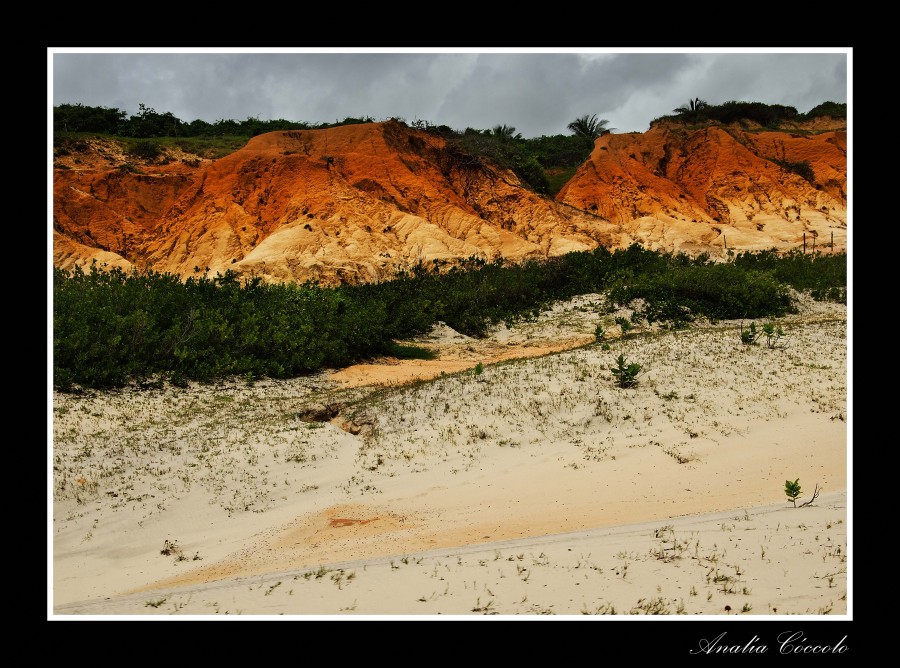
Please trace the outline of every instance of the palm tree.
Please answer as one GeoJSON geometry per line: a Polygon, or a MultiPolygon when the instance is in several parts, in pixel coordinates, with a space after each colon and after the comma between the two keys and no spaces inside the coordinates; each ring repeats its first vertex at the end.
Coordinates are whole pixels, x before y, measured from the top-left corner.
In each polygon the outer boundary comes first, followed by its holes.
{"type": "Polygon", "coordinates": [[[513,139],[517,140],[522,139],[521,133],[515,133],[515,127],[504,125],[497,125],[492,128],[491,132],[494,136],[503,141],[513,139]]]}
{"type": "Polygon", "coordinates": [[[688,104],[680,106],[672,111],[675,113],[683,115],[686,114],[694,114],[697,112],[710,106],[707,102],[697,97],[698,98],[691,99],[688,104]]]}
{"type": "Polygon", "coordinates": [[[598,119],[596,114],[581,116],[566,126],[574,134],[593,140],[602,134],[610,131],[616,128],[607,128],[609,121],[606,119],[598,119]]]}

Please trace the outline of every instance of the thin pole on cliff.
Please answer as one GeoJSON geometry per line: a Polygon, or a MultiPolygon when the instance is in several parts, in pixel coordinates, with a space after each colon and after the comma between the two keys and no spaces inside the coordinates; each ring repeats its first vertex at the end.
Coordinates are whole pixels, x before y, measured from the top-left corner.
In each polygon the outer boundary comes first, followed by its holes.
{"type": "Polygon", "coordinates": [[[803,236],[803,252],[805,255],[806,251],[806,234],[804,231],[803,236]]]}

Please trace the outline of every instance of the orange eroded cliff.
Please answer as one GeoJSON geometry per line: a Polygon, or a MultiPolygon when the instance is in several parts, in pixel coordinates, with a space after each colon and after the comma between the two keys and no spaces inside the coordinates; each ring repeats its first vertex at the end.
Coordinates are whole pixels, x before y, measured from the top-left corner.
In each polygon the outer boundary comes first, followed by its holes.
{"type": "Polygon", "coordinates": [[[143,167],[144,175],[122,170],[55,170],[54,261],[61,267],[89,261],[99,249],[122,263],[190,276],[199,271],[211,275],[228,269],[274,281],[313,279],[326,282],[376,280],[419,261],[448,260],[473,256],[517,259],[546,256],[624,243],[618,227],[592,214],[544,198],[524,188],[514,174],[450,147],[442,139],[391,121],[318,130],[274,132],[254,137],[242,150],[195,168],[183,164],[143,167]]]}
{"type": "Polygon", "coordinates": [[[815,236],[820,247],[831,242],[832,232],[836,249],[846,248],[847,208],[846,130],[827,131],[820,134],[802,134],[780,131],[750,131],[713,125],[697,130],[661,125],[644,133],[608,134],[598,138],[590,158],[558,193],[557,200],[595,213],[621,226],[628,236],[648,247],[672,250],[721,250],[725,247],[738,250],[794,247],[802,243],[804,232],[810,247],[815,236]],[[812,183],[788,168],[804,162],[808,163],[814,176],[812,183]]]}
{"type": "Polygon", "coordinates": [[[53,262],[64,269],[97,261],[109,267],[148,268],[182,275],[212,275],[229,270],[270,281],[314,280],[327,283],[379,280],[415,263],[471,257],[522,259],[557,255],[598,246],[622,247],[636,241],[650,248],[693,252],[798,247],[804,238],[824,249],[833,236],[836,249],[846,248],[847,212],[846,130],[753,131],[713,125],[698,129],[661,124],[644,133],[607,134],[597,139],[592,155],[553,200],[528,191],[511,171],[492,165],[431,134],[391,121],[313,130],[273,132],[253,138],[242,149],[212,162],[181,155],[131,166],[111,143],[97,143],[78,160],[58,161],[54,171],[53,262]],[[806,164],[812,170],[799,175],[795,166],[806,164]]]}

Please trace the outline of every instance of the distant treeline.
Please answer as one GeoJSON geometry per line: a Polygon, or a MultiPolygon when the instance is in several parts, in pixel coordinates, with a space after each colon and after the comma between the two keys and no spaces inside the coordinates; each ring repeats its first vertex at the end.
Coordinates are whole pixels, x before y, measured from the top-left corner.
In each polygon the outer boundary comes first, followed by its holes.
{"type": "MultiPolygon", "coordinates": [[[[89,132],[135,138],[219,136],[254,136],[271,131],[305,129],[319,129],[343,125],[374,122],[372,116],[350,117],[330,123],[314,123],[276,119],[264,121],[251,117],[241,121],[221,119],[211,123],[198,119],[187,122],[176,117],[170,112],[159,112],[140,103],[138,113],[130,116],[126,111],[113,107],[91,106],[78,103],[53,106],[54,133],[89,132]]],[[[730,101],[719,105],[710,105],[704,102],[696,107],[686,105],[675,115],[658,117],[656,121],[665,119],[695,122],[712,120],[729,123],[750,119],[764,126],[783,121],[802,121],[824,116],[846,119],[847,103],[824,102],[802,115],[795,107],[751,102],[730,101]]],[[[580,152],[558,146],[557,138],[578,139],[578,136],[557,135],[526,139],[514,133],[515,128],[503,125],[490,130],[477,130],[469,127],[464,131],[455,130],[445,125],[433,125],[425,121],[417,121],[411,124],[440,134],[453,136],[466,135],[498,136],[502,139],[532,143],[540,150],[533,152],[558,165],[577,165],[580,152]],[[497,132],[502,129],[510,133],[497,132]]]]}
{"type": "Polygon", "coordinates": [[[395,342],[426,332],[439,320],[468,335],[482,336],[490,324],[534,315],[551,300],[607,290],[615,303],[627,304],[640,296],[647,305],[632,318],[682,327],[698,316],[716,319],[777,317],[793,309],[787,286],[811,291],[819,298],[845,300],[846,255],[741,253],[725,264],[712,262],[709,257],[654,252],[636,246],[612,252],[604,248],[516,264],[470,258],[447,270],[440,262],[422,264],[383,283],[324,287],[313,283],[268,285],[255,278],[242,282],[232,271],[214,278],[181,278],[150,271],[53,270],[53,352],[54,384],[58,389],[119,387],[131,381],[157,383],[164,378],[176,384],[233,376],[286,378],[398,351],[395,342]]]}
{"type": "Polygon", "coordinates": [[[316,129],[356,123],[373,122],[373,118],[346,118],[333,124],[325,123],[316,124],[278,119],[263,121],[256,118],[248,118],[242,121],[221,119],[211,123],[198,119],[188,122],[179,119],[170,112],[159,112],[140,103],[138,113],[130,116],[124,111],[117,108],[97,107],[78,104],[62,104],[54,107],[54,133],[87,132],[134,138],[233,136],[245,136],[250,137],[276,130],[316,129]]]}
{"type": "Polygon", "coordinates": [[[678,108],[673,115],[667,115],[655,119],[653,123],[663,120],[694,124],[711,121],[716,121],[726,124],[736,123],[747,120],[752,121],[767,127],[777,127],[784,122],[801,122],[824,116],[846,119],[847,111],[847,104],[828,101],[818,105],[805,114],[799,113],[796,107],[756,102],[730,101],[717,105],[711,105],[699,99],[678,108]]]}

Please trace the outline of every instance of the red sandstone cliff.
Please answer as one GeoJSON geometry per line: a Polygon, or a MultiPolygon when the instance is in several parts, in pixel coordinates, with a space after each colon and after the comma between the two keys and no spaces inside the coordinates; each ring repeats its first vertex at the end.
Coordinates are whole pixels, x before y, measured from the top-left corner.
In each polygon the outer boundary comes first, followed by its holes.
{"type": "Polygon", "coordinates": [[[124,158],[110,143],[99,143],[78,159],[59,160],[54,171],[53,244],[55,265],[66,268],[96,260],[109,266],[150,268],[186,276],[230,270],[271,281],[314,280],[329,282],[378,280],[420,260],[449,260],[471,256],[521,258],[550,256],[598,246],[621,247],[636,241],[652,248],[685,251],[793,247],[816,236],[820,247],[834,238],[837,249],[846,247],[846,130],[760,132],[715,126],[690,130],[680,126],[657,126],[647,132],[600,136],[589,159],[553,201],[525,189],[513,173],[466,154],[436,136],[390,121],[317,130],[274,132],[252,138],[243,149],[214,161],[170,156],[166,164],[141,164],[139,170],[122,167],[124,158]],[[807,162],[812,170],[812,183],[784,166],[807,162]]]}

